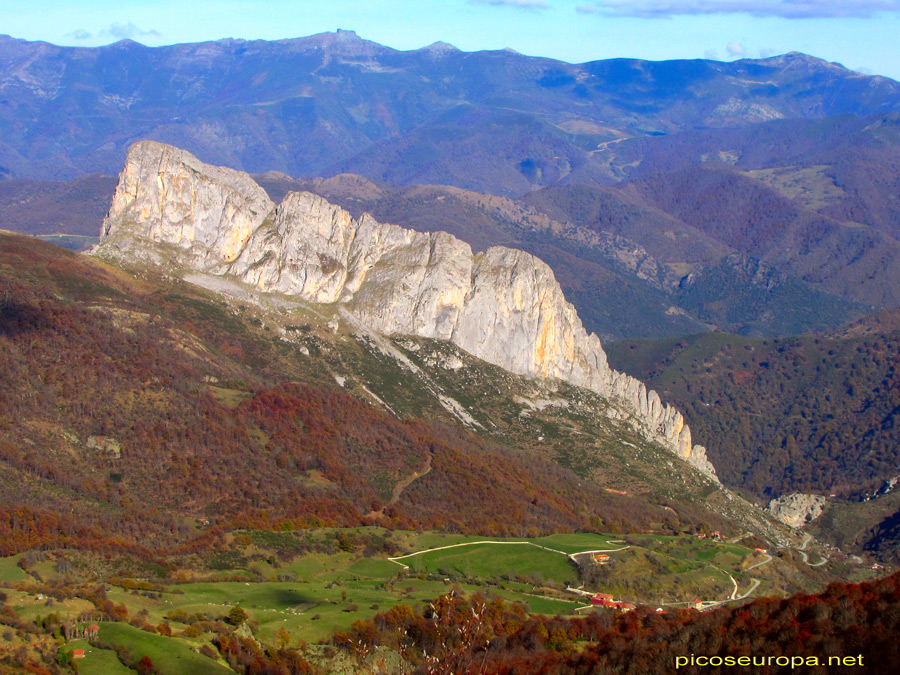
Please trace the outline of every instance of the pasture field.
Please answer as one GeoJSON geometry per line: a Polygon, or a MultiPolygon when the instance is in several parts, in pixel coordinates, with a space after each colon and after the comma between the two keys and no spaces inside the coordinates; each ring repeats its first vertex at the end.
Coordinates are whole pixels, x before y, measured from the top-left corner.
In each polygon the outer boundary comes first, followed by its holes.
{"type": "MultiPolygon", "coordinates": [[[[148,621],[155,625],[163,623],[172,610],[183,610],[189,614],[202,613],[217,617],[225,617],[233,607],[240,606],[258,626],[257,635],[264,640],[273,640],[281,628],[310,643],[330,637],[335,630],[346,629],[354,620],[368,618],[397,604],[421,605],[448,591],[452,587],[441,581],[413,578],[392,581],[388,578],[367,578],[361,575],[345,573],[343,581],[311,582],[307,581],[250,583],[238,582],[222,582],[183,584],[171,588],[178,593],[162,593],[158,600],[118,588],[109,589],[108,596],[113,602],[126,604],[131,614],[146,609],[148,621]]],[[[524,601],[530,606],[537,599],[512,591],[501,595],[510,600],[524,601]]],[[[476,586],[461,583],[461,588],[469,593],[482,590],[476,586]]],[[[171,620],[172,630],[177,634],[187,626],[171,620]]],[[[389,562],[395,568],[394,575],[401,569],[389,562]]]]}
{"type": "Polygon", "coordinates": [[[532,578],[541,582],[549,580],[564,584],[578,580],[578,570],[566,555],[544,549],[527,542],[511,542],[507,543],[478,543],[431,551],[403,558],[397,561],[409,566],[412,572],[424,572],[445,575],[459,575],[467,579],[477,578],[488,579],[500,578],[505,579],[532,578]]]}
{"type": "Polygon", "coordinates": [[[101,648],[91,644],[85,640],[73,640],[64,647],[64,651],[69,652],[78,649],[83,649],[85,653],[85,658],[77,660],[78,675],[134,675],[135,671],[122,664],[113,650],[101,648]]]}
{"type": "Polygon", "coordinates": [[[418,551],[463,543],[470,543],[488,540],[529,542],[568,553],[576,553],[581,551],[606,548],[616,548],[622,544],[609,544],[610,541],[622,541],[618,535],[608,535],[589,533],[556,534],[537,538],[496,538],[481,536],[460,535],[425,532],[426,533],[394,533],[394,539],[399,543],[409,552],[418,551]]]}
{"type": "Polygon", "coordinates": [[[7,604],[12,607],[18,616],[24,620],[33,621],[39,617],[45,616],[51,613],[55,613],[59,616],[76,616],[82,612],[94,609],[94,605],[89,601],[77,598],[71,598],[64,600],[57,600],[47,597],[41,597],[37,594],[15,590],[3,590],[7,597],[7,604]]]}
{"type": "Polygon", "coordinates": [[[29,576],[17,565],[22,556],[21,554],[13,556],[0,558],[0,583],[15,583],[26,580],[29,576]]]}
{"type": "MultiPolygon", "coordinates": [[[[567,555],[587,551],[610,551],[612,562],[603,568],[604,583],[597,587],[624,599],[639,600],[646,584],[656,585],[660,592],[646,599],[652,603],[681,598],[671,590],[683,583],[688,594],[724,600],[733,587],[728,575],[740,576],[740,565],[750,551],[742,546],[677,537],[603,535],[590,533],[560,534],[531,539],[478,537],[427,532],[391,532],[372,527],[317,531],[314,537],[388,535],[398,550],[393,562],[384,555],[363,558],[358,552],[307,553],[276,565],[257,562],[251,566],[268,581],[205,581],[172,585],[157,598],[115,587],[107,592],[112,601],[125,604],[131,613],[145,611],[149,622],[158,625],[176,610],[222,618],[236,605],[247,611],[261,639],[270,641],[284,628],[296,639],[313,642],[328,638],[335,630],[344,630],[355,621],[398,604],[421,605],[454,587],[464,592],[490,591],[510,601],[524,603],[532,613],[570,613],[585,602],[561,591],[567,585],[581,585],[580,572],[567,555]],[[636,585],[633,578],[645,581],[636,585]],[[276,581],[287,576],[293,580],[276,581]]],[[[244,550],[261,558],[269,545],[284,547],[292,543],[292,533],[253,533],[235,535],[241,541],[253,540],[244,550]]],[[[176,635],[187,627],[172,620],[176,635]]]]}
{"type": "MultiPolygon", "coordinates": [[[[171,638],[123,623],[101,623],[101,643],[125,647],[133,658],[148,656],[163,675],[191,672],[201,675],[230,672],[224,665],[198,653],[197,649],[215,639],[211,624],[190,628],[198,620],[228,623],[229,614],[235,606],[244,609],[255,637],[268,645],[286,639],[289,647],[326,641],[337,631],[346,630],[358,619],[367,619],[400,603],[418,608],[453,588],[462,593],[486,592],[525,605],[532,614],[571,614],[587,601],[564,590],[567,584],[610,593],[619,599],[650,604],[684,602],[686,598],[725,601],[737,583],[743,592],[758,573],[764,584],[775,569],[758,568],[744,575],[742,569],[756,559],[750,549],[739,545],[700,540],[692,536],[612,535],[585,533],[558,534],[536,538],[493,538],[424,532],[389,532],[381,528],[362,527],[291,532],[248,531],[232,533],[202,567],[175,571],[172,578],[191,579],[183,582],[115,579],[105,585],[107,598],[154,627],[169,623],[171,638]],[[568,556],[589,551],[608,551],[609,563],[580,570],[568,556]],[[374,538],[391,546],[364,555],[364,546],[374,538]]],[[[36,578],[20,570],[16,556],[0,560],[0,580],[12,608],[21,618],[34,621],[51,614],[74,617],[95,607],[85,599],[38,600],[36,578]]],[[[127,672],[112,651],[91,647],[90,657],[79,662],[79,671],[91,675],[123,675],[127,672]]],[[[41,578],[63,580],[66,576],[56,571],[57,554],[35,565],[41,578]]]]}
{"type": "Polygon", "coordinates": [[[556,534],[531,540],[535,543],[550,548],[561,550],[569,554],[590,550],[613,549],[619,548],[625,545],[622,539],[617,535],[605,535],[590,533],[574,533],[572,534],[556,534]]]}
{"type": "Polygon", "coordinates": [[[163,675],[186,673],[193,675],[224,675],[234,672],[225,666],[192,650],[189,644],[181,640],[169,638],[147,632],[124,623],[105,623],[100,626],[100,642],[121,646],[127,649],[134,663],[147,656],[163,675]]]}

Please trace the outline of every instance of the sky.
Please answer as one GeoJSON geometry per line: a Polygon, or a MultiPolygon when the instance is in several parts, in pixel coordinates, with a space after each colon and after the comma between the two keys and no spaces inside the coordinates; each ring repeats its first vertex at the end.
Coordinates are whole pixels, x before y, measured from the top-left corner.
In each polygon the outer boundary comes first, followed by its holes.
{"type": "Polygon", "coordinates": [[[416,49],[441,40],[466,51],[511,48],[526,54],[576,62],[622,57],[649,59],[706,58],[721,60],[764,57],[797,50],[869,74],[878,74],[900,80],[900,0],[211,0],[140,2],[129,0],[0,0],[0,34],[64,45],[97,46],[129,38],[150,46],[228,38],[279,40],[339,29],[354,30],[362,37],[399,50],[416,49]]]}

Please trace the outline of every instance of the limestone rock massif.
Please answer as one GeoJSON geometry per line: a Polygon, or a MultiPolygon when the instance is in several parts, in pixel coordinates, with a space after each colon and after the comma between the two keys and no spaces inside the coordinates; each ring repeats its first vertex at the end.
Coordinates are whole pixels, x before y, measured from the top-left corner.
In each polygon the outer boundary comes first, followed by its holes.
{"type": "Polygon", "coordinates": [[[767,507],[769,513],[782,522],[792,527],[800,528],[813,521],[823,513],[827,500],[826,496],[800,493],[792,493],[770,501],[767,507]]]}
{"type": "Polygon", "coordinates": [[[160,247],[174,253],[178,264],[211,274],[232,275],[262,291],[294,295],[313,303],[338,303],[373,330],[386,335],[403,334],[450,341],[478,358],[520,375],[561,379],[617,400],[633,415],[644,433],[712,477],[716,476],[702,446],[694,445],[682,415],[634,378],[611,369],[597,336],[586,332],[573,306],[567,302],[550,268],[532,254],[499,246],[474,255],[469,245],[444,232],[424,233],[378,222],[367,214],[355,220],[348,212],[311,193],[289,193],[277,207],[247,174],[205,164],[183,150],[147,140],[130,149],[96,252],[111,257],[154,260],[160,247]]]}

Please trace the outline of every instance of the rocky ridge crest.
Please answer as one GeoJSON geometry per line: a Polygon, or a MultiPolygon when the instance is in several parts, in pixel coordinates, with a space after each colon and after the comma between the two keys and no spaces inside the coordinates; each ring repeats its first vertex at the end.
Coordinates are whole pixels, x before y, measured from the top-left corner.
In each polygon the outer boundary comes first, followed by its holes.
{"type": "Polygon", "coordinates": [[[691,433],[681,414],[634,378],[610,368],[598,337],[586,332],[573,306],[566,301],[551,269],[538,258],[519,250],[496,246],[474,255],[469,245],[444,232],[424,233],[378,222],[367,213],[355,220],[348,212],[309,192],[290,192],[277,207],[246,173],[204,164],[184,150],[146,140],[131,147],[95,253],[131,260],[154,260],[153,243],[174,251],[180,263],[202,272],[233,276],[263,291],[289,294],[313,303],[337,303],[376,332],[447,340],[479,358],[519,375],[561,379],[619,401],[648,436],[715,479],[715,471],[702,446],[692,444],[691,433]]]}

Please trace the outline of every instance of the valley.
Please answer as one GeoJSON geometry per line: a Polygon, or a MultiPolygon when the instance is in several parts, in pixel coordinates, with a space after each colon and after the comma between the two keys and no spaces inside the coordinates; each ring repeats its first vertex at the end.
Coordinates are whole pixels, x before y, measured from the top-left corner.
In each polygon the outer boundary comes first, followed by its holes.
{"type": "MultiPolygon", "coordinates": [[[[579,387],[522,378],[475,359],[448,342],[409,337],[379,338],[344,320],[336,309],[255,291],[234,281],[213,284],[209,276],[187,283],[136,268],[129,272],[19,235],[3,234],[2,242],[5,352],[6,381],[19,383],[4,398],[4,494],[18,501],[3,517],[5,604],[24,630],[84,611],[144,625],[175,627],[147,638],[100,623],[101,643],[155,654],[160,640],[183,640],[188,651],[210,645],[219,633],[191,629],[166,615],[179,609],[214,623],[239,603],[259,624],[256,635],[274,645],[283,627],[297,646],[331,639],[377,611],[431,600],[455,588],[521,604],[531,613],[575,616],[582,603],[567,585],[612,594],[617,601],[684,608],[700,599],[706,608],[773,594],[815,590],[831,579],[862,581],[875,575],[870,565],[828,551],[828,564],[812,568],[803,558],[801,538],[644,437],[611,402],[579,387]],[[567,556],[584,551],[609,550],[610,562],[583,573],[567,556]],[[25,450],[38,444],[52,449],[52,465],[25,450]],[[545,548],[508,543],[457,546],[466,542],[523,540],[545,548]],[[191,467],[206,464],[204,485],[192,479],[191,467]],[[753,552],[777,542],[778,557],[753,552]],[[63,350],[72,356],[64,368],[54,355],[63,350]],[[142,425],[135,427],[132,406],[140,406],[142,425]],[[708,541],[713,530],[722,532],[722,543],[708,541]],[[64,604],[34,602],[38,594],[64,604]],[[410,525],[444,532],[404,531],[410,525]],[[103,584],[103,598],[89,590],[103,584]]],[[[12,638],[8,648],[25,657],[46,641],[12,638]]]]}
{"type": "MultiPolygon", "coordinates": [[[[530,539],[503,539],[486,542],[479,537],[367,527],[303,531],[234,531],[217,551],[179,562],[175,580],[151,583],[117,575],[101,558],[81,550],[0,558],[0,577],[15,588],[5,592],[7,604],[20,619],[48,625],[98,613],[93,604],[83,598],[89,594],[88,569],[95,574],[105,566],[104,602],[112,603],[115,621],[101,621],[96,644],[73,640],[66,649],[85,649],[87,655],[78,672],[117,672],[121,661],[104,653],[97,644],[150,657],[164,673],[189,666],[199,672],[217,672],[217,659],[206,658],[211,641],[233,629],[235,607],[244,612],[257,639],[286,648],[307,645],[306,658],[329,672],[345,672],[347,656],[321,645],[373,613],[401,605],[427,604],[444,593],[485,594],[524,607],[529,613],[574,617],[591,608],[589,590],[601,590],[621,602],[639,603],[674,611],[697,606],[706,610],[753,597],[819,583],[813,575],[801,581],[788,559],[765,556],[744,545],[680,536],[560,534],[530,539]],[[590,554],[608,550],[610,561],[594,563],[590,554]],[[651,572],[657,577],[651,586],[637,582],[651,572]]],[[[843,573],[860,580],[870,575],[863,569],[843,573]]]]}

